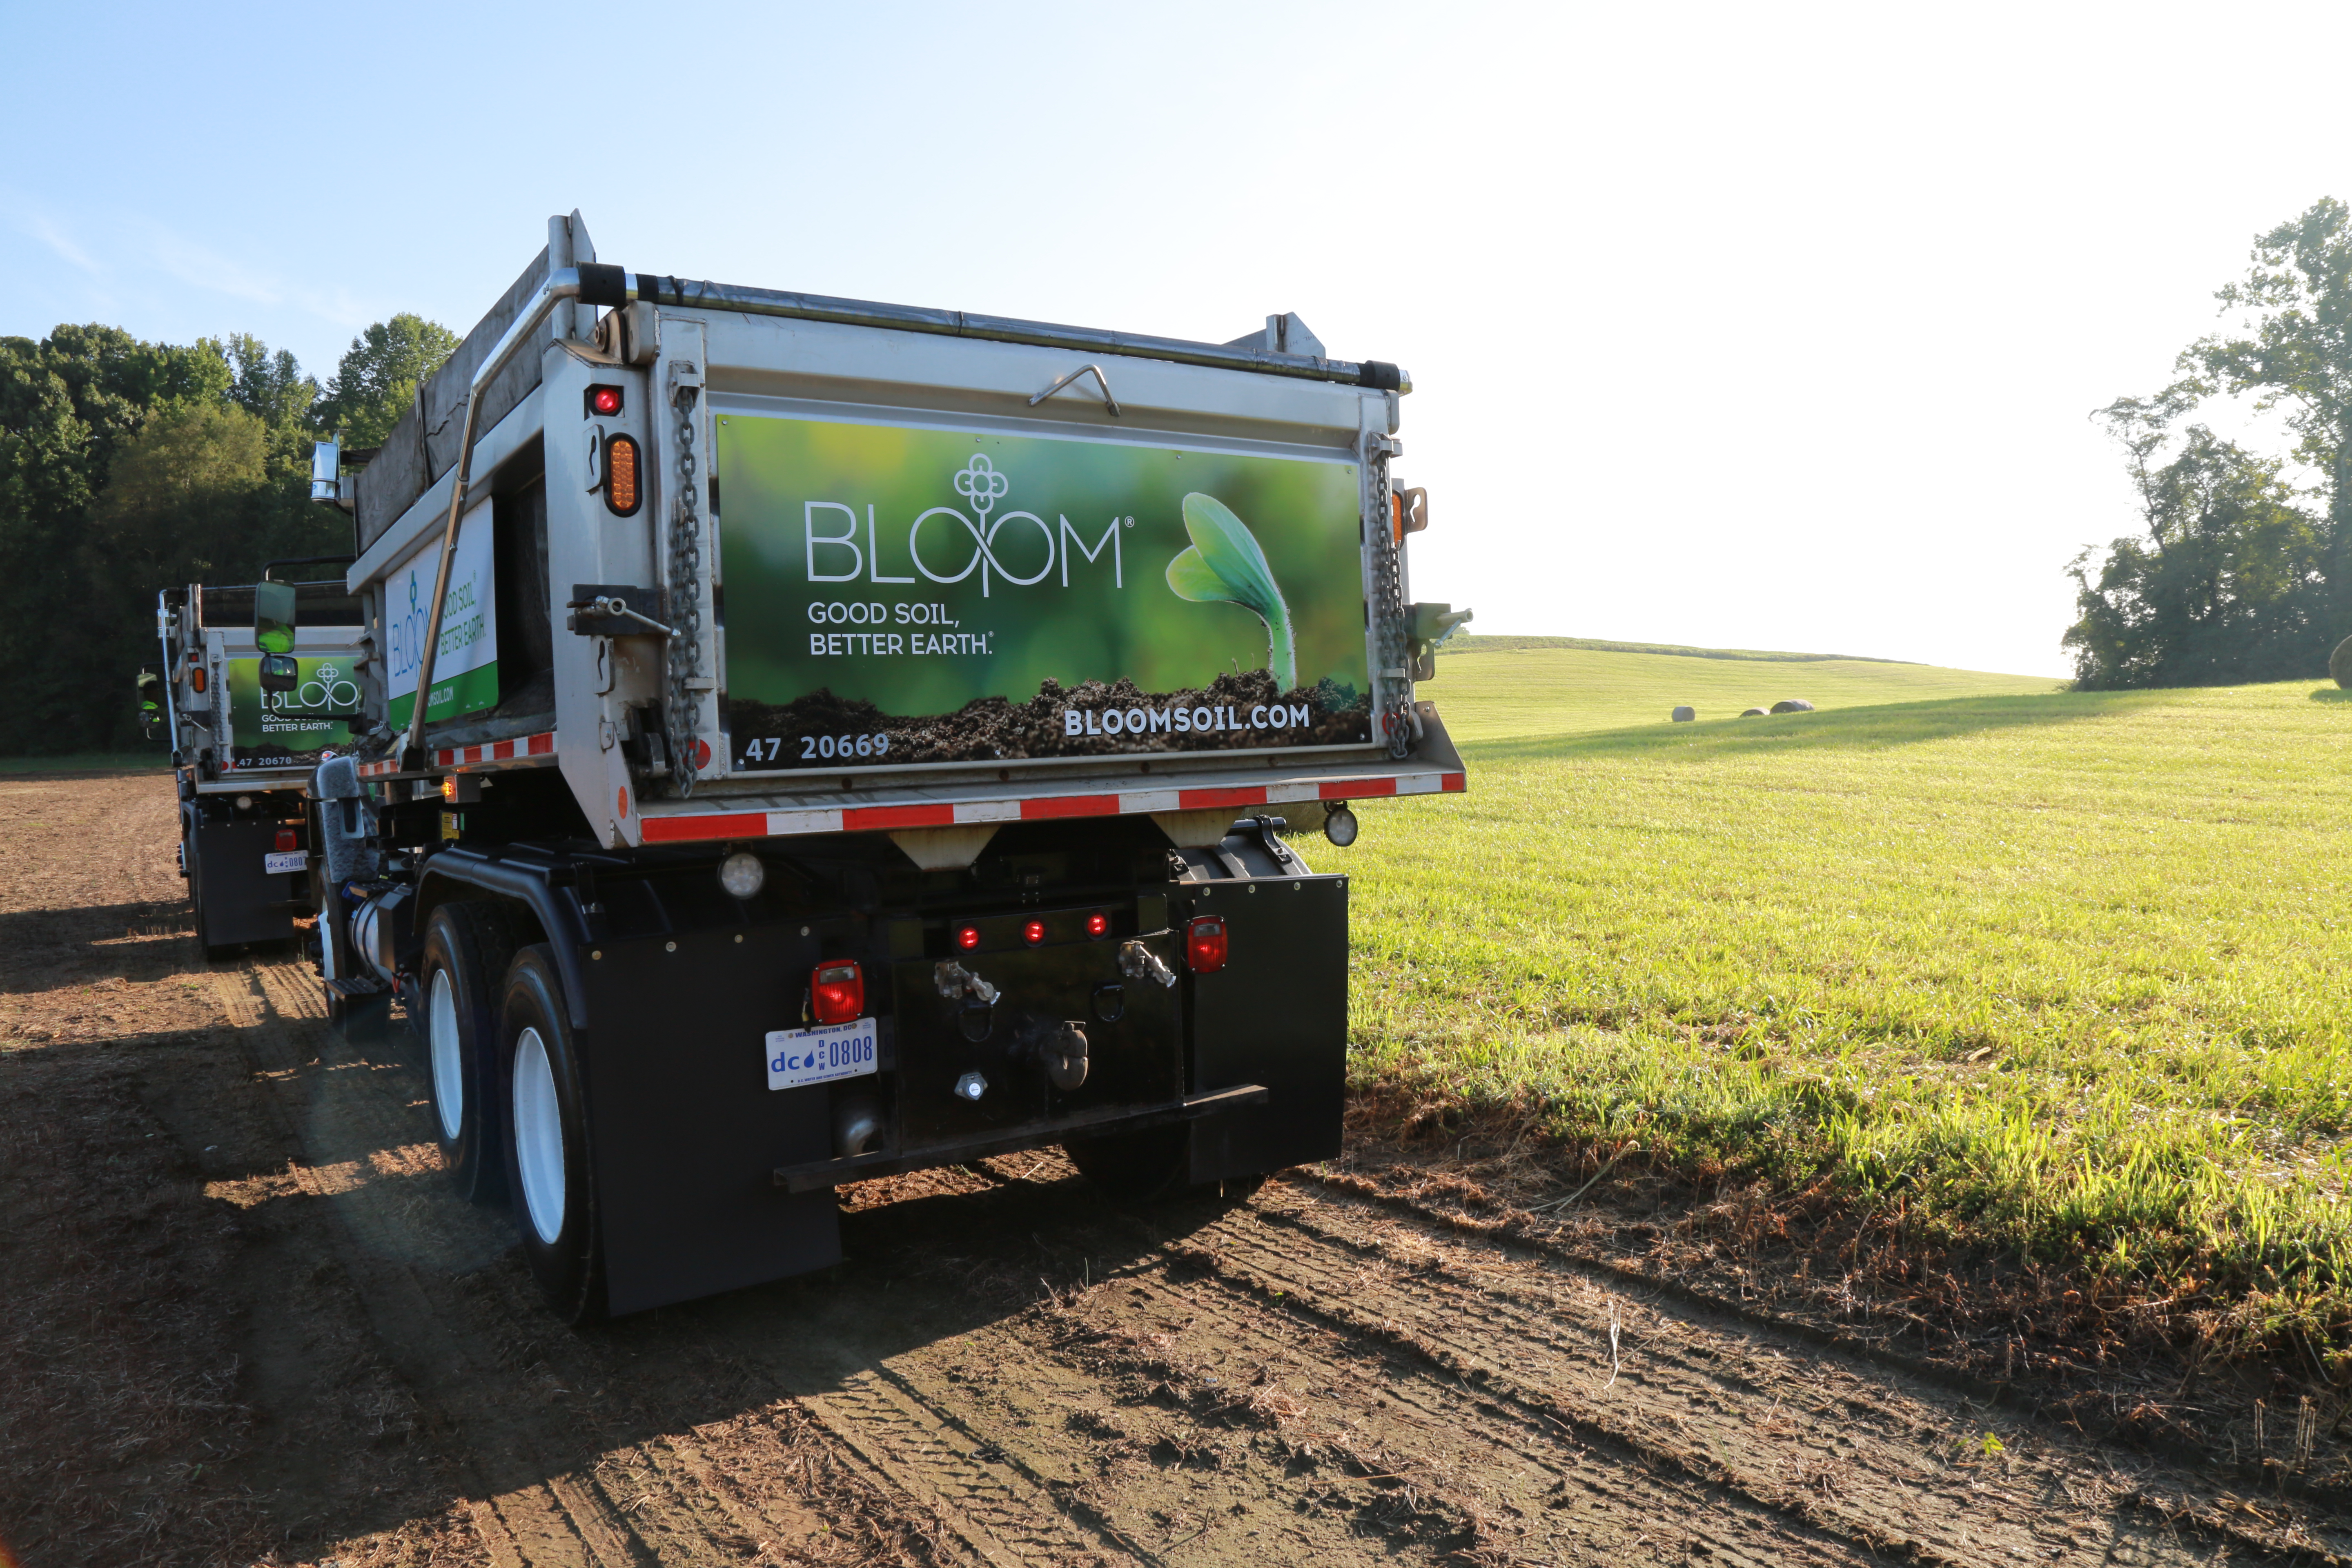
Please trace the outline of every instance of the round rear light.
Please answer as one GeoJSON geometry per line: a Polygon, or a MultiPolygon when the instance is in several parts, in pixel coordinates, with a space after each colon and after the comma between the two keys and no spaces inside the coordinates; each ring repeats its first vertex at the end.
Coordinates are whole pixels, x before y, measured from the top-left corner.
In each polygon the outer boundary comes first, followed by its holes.
{"type": "Polygon", "coordinates": [[[958,929],[955,933],[955,943],[960,950],[967,952],[976,950],[981,941],[981,934],[976,926],[967,925],[958,929]]]}
{"type": "Polygon", "coordinates": [[[1098,938],[1108,934],[1110,927],[1109,918],[1106,912],[1097,911],[1088,915],[1086,924],[1089,936],[1098,938]]]}
{"type": "Polygon", "coordinates": [[[612,416],[619,413],[622,405],[622,395],[618,387],[600,386],[594,389],[593,395],[593,405],[596,414],[605,416],[612,416]]]}
{"type": "Polygon", "coordinates": [[[720,864],[718,875],[724,889],[738,900],[748,900],[757,896],[764,885],[765,870],[763,862],[751,852],[739,850],[728,856],[720,864]]]}
{"type": "Polygon", "coordinates": [[[1045,938],[1046,929],[1045,922],[1041,920],[1033,919],[1024,923],[1023,935],[1025,942],[1033,947],[1042,944],[1045,938]]]}

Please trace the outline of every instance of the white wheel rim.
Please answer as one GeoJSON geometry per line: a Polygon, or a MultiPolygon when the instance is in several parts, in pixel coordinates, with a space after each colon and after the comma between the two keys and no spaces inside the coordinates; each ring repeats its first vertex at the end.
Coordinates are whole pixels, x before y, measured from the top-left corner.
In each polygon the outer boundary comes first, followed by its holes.
{"type": "Polygon", "coordinates": [[[462,1058],[453,987],[447,970],[434,971],[428,1004],[428,1024],[434,1097],[445,1140],[455,1142],[463,1126],[465,1091],[462,1058]]]}
{"type": "Polygon", "coordinates": [[[564,1158],[562,1119],[550,1060],[542,1039],[535,1027],[525,1027],[517,1042],[513,1070],[513,1129],[518,1165],[530,1222],[541,1241],[552,1246],[562,1233],[564,1205],[564,1158]]]}

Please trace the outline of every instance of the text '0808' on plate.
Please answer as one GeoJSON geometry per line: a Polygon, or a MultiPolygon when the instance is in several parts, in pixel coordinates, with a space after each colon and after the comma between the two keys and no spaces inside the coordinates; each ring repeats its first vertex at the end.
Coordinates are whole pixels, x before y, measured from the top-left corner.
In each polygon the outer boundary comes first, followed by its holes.
{"type": "Polygon", "coordinates": [[[875,1018],[866,1017],[847,1023],[801,1029],[772,1031],[766,1036],[768,1087],[772,1089],[789,1089],[877,1073],[877,1027],[875,1018]]]}

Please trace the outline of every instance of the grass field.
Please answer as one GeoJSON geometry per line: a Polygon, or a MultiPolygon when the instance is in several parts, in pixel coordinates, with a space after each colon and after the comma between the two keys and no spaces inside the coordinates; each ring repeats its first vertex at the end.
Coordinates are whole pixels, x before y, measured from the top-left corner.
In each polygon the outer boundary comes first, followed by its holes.
{"type": "Polygon", "coordinates": [[[55,773],[113,772],[170,772],[169,754],[160,749],[152,752],[84,752],[47,755],[0,756],[0,775],[55,773]]]}
{"type": "Polygon", "coordinates": [[[1355,1072],[1481,1103],[1539,1106],[1549,1132],[1696,1179],[1747,1173],[1789,1187],[1826,1180],[1861,1204],[1900,1204],[1910,1221],[2168,1295],[2204,1289],[2232,1302],[2252,1336],[2352,1322],[2352,1217],[2343,1201],[2352,1109],[2352,970],[2342,962],[2352,829],[2352,707],[2310,683],[2122,694],[2064,694],[2052,681],[1864,661],[1759,662],[1562,647],[1448,654],[1427,689],[1470,761],[1470,793],[1370,809],[1359,847],[1318,861],[1355,873],[1355,1072]],[[1811,699],[1820,712],[1742,720],[1727,715],[1787,695],[1811,699]],[[1665,723],[1675,702],[1697,706],[1700,723],[1665,723]]]}

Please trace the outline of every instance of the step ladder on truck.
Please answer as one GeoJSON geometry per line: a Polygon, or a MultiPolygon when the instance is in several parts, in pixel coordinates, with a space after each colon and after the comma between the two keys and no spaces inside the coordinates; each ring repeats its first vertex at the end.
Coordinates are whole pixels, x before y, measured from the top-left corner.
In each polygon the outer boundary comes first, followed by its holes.
{"type": "Polygon", "coordinates": [[[1467,615],[1409,601],[1406,547],[1427,506],[1391,475],[1405,377],[1394,365],[1331,360],[1293,315],[1229,344],[1200,343],[688,280],[597,263],[578,214],[550,220],[550,239],[355,477],[321,456],[315,492],[354,511],[357,553],[345,583],[364,606],[360,687],[374,736],[315,770],[324,983],[339,1016],[398,1002],[421,1036],[444,1160],[469,1197],[508,1201],[537,1281],[565,1319],[633,1311],[827,1266],[840,1256],[834,1189],[863,1178],[1059,1144],[1085,1175],[1135,1195],[1245,1179],[1339,1152],[1346,1035],[1348,876],[1311,870],[1291,834],[1351,842],[1362,802],[1465,788],[1464,764],[1413,683],[1433,674],[1433,645],[1467,615]]]}

